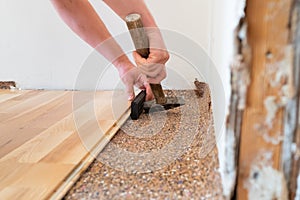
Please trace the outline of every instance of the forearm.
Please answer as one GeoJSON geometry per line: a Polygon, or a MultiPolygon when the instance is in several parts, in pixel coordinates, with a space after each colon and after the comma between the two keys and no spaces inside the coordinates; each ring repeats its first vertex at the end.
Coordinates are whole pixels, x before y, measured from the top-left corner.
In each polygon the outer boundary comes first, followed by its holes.
{"type": "Polygon", "coordinates": [[[107,59],[118,67],[118,63],[117,63],[120,59],[124,61],[128,58],[122,54],[124,54],[121,48],[111,36],[111,35],[102,21],[90,3],[86,0],[51,0],[51,1],[61,17],[68,26],[79,36],[91,46],[101,53],[107,59]],[[105,41],[104,45],[98,45],[105,41]],[[116,58],[120,58],[116,60],[116,58]]]}

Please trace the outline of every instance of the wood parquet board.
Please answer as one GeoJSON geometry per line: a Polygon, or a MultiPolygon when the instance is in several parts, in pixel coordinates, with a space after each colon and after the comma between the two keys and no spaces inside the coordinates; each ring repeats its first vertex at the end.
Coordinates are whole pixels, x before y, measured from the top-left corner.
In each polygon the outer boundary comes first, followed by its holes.
{"type": "Polygon", "coordinates": [[[99,91],[95,92],[79,91],[74,92],[70,91],[42,91],[24,90],[18,91],[0,90],[0,199],[56,199],[61,198],[68,189],[89,165],[117,131],[129,116],[129,104],[123,92],[119,91],[99,91]]]}

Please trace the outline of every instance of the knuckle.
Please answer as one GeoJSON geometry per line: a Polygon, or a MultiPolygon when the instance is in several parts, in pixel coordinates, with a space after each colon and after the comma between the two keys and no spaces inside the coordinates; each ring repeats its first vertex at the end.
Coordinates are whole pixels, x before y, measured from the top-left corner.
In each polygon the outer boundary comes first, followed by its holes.
{"type": "Polygon", "coordinates": [[[170,57],[169,53],[166,51],[165,50],[164,55],[165,60],[168,60],[170,57]]]}

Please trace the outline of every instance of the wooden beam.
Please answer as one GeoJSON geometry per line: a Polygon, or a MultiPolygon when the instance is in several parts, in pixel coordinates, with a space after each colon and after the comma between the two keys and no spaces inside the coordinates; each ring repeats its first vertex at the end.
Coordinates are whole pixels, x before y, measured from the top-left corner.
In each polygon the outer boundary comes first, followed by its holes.
{"type": "MultiPolygon", "coordinates": [[[[300,189],[300,185],[297,185],[297,180],[300,175],[300,107],[300,67],[300,0],[295,0],[294,2],[292,15],[291,16],[291,22],[292,38],[294,46],[294,82],[296,90],[295,91],[295,97],[293,103],[296,107],[296,109],[294,109],[297,113],[293,120],[291,120],[294,125],[294,133],[291,137],[292,143],[290,146],[291,152],[289,159],[290,163],[287,163],[289,169],[285,171],[289,176],[289,199],[295,199],[297,188],[299,193],[300,189]]],[[[289,113],[293,113],[292,108],[289,111],[289,113]]]]}
{"type": "Polygon", "coordinates": [[[247,33],[247,42],[251,49],[249,57],[251,58],[250,67],[250,84],[248,88],[246,107],[244,111],[243,116],[240,144],[239,163],[237,187],[237,199],[255,199],[265,197],[273,199],[287,199],[286,184],[282,167],[282,144],[284,136],[284,121],[285,107],[288,100],[292,98],[294,94],[293,87],[293,49],[290,39],[290,16],[293,0],[278,1],[272,0],[248,0],[246,11],[247,33]]]}

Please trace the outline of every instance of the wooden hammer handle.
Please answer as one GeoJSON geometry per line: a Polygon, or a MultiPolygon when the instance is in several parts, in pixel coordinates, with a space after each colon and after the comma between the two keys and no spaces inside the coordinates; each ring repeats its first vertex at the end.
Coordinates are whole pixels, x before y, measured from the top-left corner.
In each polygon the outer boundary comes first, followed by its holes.
{"type": "MultiPolygon", "coordinates": [[[[146,33],[143,27],[142,21],[141,20],[141,16],[138,14],[129,14],[125,19],[127,26],[129,30],[137,52],[144,58],[148,58],[150,52],[149,51],[149,41],[146,33]]],[[[165,104],[167,100],[162,89],[162,88],[161,84],[154,84],[150,83],[150,86],[153,93],[155,97],[157,105],[158,104],[165,104]]]]}

